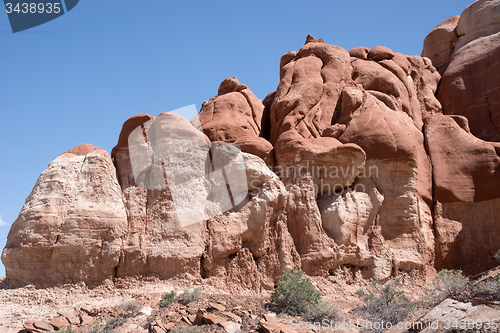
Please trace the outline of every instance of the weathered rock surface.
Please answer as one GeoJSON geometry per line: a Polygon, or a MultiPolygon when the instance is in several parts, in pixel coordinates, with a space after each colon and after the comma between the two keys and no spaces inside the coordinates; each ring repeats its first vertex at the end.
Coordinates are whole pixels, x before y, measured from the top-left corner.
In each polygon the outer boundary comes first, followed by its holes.
{"type": "Polygon", "coordinates": [[[332,118],[343,87],[350,81],[350,56],[348,52],[340,47],[327,44],[320,40],[309,38],[306,44],[298,51],[289,52],[282,56],[280,66],[280,81],[271,108],[271,133],[270,140],[272,144],[276,144],[281,134],[291,130],[297,132],[301,137],[308,139],[320,137],[323,131],[332,124],[332,118]]]}
{"type": "MultiPolygon", "coordinates": [[[[428,147],[433,167],[435,198],[441,202],[478,202],[500,198],[500,158],[497,151],[500,147],[500,144],[487,142],[479,139],[461,127],[455,119],[449,116],[438,115],[427,119],[426,134],[428,147]]],[[[462,119],[464,125],[467,129],[467,119],[462,119]]]]}
{"type": "Polygon", "coordinates": [[[434,254],[431,207],[432,197],[431,168],[424,146],[424,138],[421,132],[424,116],[440,111],[440,106],[434,95],[440,75],[420,57],[406,57],[378,47],[368,57],[380,61],[371,61],[356,57],[351,59],[353,68],[352,77],[357,87],[345,87],[333,121],[345,125],[345,129],[338,139],[343,143],[356,143],[366,152],[366,161],[363,172],[356,178],[366,183],[355,183],[353,192],[334,198],[330,208],[338,217],[323,213],[330,220],[324,225],[345,243],[345,264],[368,267],[379,280],[390,276],[392,270],[410,270],[422,267],[432,262],[434,254]],[[333,206],[360,196],[366,198],[366,194],[371,192],[370,201],[348,210],[333,206]],[[358,239],[354,244],[351,239],[358,239]]]}
{"type": "Polygon", "coordinates": [[[262,125],[262,117],[264,110],[264,104],[250,91],[246,85],[242,84],[235,78],[228,78],[221,83],[217,95],[203,105],[198,116],[204,133],[208,136],[211,141],[220,141],[233,142],[245,136],[256,137],[260,136],[262,125]]]}
{"type": "MultiPolygon", "coordinates": [[[[257,290],[273,288],[276,278],[287,268],[300,268],[308,274],[328,276],[340,268],[360,272],[365,277],[384,281],[401,271],[424,270],[428,267],[461,269],[473,275],[495,264],[493,255],[500,247],[500,158],[499,91],[500,1],[479,0],[467,8],[461,17],[453,17],[437,26],[424,41],[424,57],[406,56],[382,46],[360,47],[348,51],[308,35],[304,47],[281,56],[280,84],[262,101],[234,77],[223,81],[216,96],[203,104],[197,121],[190,122],[172,112],[154,116],[139,114],[126,121],[110,157],[104,150],[85,144],[57,157],[42,174],[12,228],[2,256],[11,285],[34,283],[46,285],[75,281],[98,282],[106,278],[153,274],[162,278],[207,279],[217,285],[257,290]]],[[[185,322],[196,320],[185,315],[185,322]]]]}
{"type": "Polygon", "coordinates": [[[450,116],[439,115],[427,119],[426,132],[427,143],[433,167],[435,213],[436,247],[436,268],[459,268],[468,273],[478,273],[495,265],[494,253],[498,250],[498,244],[500,225],[498,206],[500,202],[500,158],[497,151],[500,144],[482,141],[468,132],[466,119],[458,118],[459,122],[450,116]]]}
{"type": "Polygon", "coordinates": [[[293,184],[300,178],[308,174],[312,175],[316,188],[316,192],[325,193],[341,190],[351,185],[355,180],[359,173],[363,172],[366,157],[365,152],[358,146],[354,144],[344,144],[332,137],[321,137],[309,139],[305,139],[294,131],[289,131],[282,134],[278,140],[276,151],[276,166],[275,170],[285,184],[293,184]]]}
{"type": "Polygon", "coordinates": [[[434,65],[440,72],[442,74],[448,65],[458,39],[456,28],[460,17],[459,15],[455,15],[444,21],[434,28],[425,38],[423,47],[422,56],[430,59],[434,65]]]}
{"type": "MultiPolygon", "coordinates": [[[[487,141],[500,141],[500,2],[491,0],[478,0],[465,9],[457,23],[455,31],[458,37],[449,60],[449,64],[444,72],[437,95],[443,107],[443,114],[462,115],[468,118],[471,132],[477,137],[487,141]]],[[[449,24],[445,21],[442,25],[450,25],[456,19],[448,19],[449,24]]],[[[424,48],[424,52],[429,52],[424,48]]]]}
{"type": "Polygon", "coordinates": [[[252,155],[245,155],[248,177],[249,195],[239,208],[207,220],[207,231],[210,236],[202,262],[204,277],[223,277],[227,283],[234,283],[252,289],[262,287],[271,290],[274,284],[273,278],[287,266],[292,267],[300,267],[300,259],[295,247],[286,223],[286,205],[287,193],[283,184],[279,181],[278,177],[267,168],[262,160],[252,155]]]}
{"type": "Polygon", "coordinates": [[[415,326],[417,332],[427,333],[428,332],[456,332],[457,328],[464,331],[484,328],[495,330],[497,326],[496,322],[500,316],[500,311],[487,306],[468,303],[464,303],[451,299],[447,299],[434,308],[417,321],[422,326],[415,326]]]}
{"type": "Polygon", "coordinates": [[[428,55],[443,74],[437,94],[443,108],[443,113],[451,116],[433,116],[427,119],[425,128],[426,144],[432,163],[434,186],[434,219],[436,242],[436,258],[435,263],[437,268],[459,268],[470,274],[478,273],[495,265],[493,255],[499,248],[498,238],[499,220],[498,201],[500,197],[500,159],[499,155],[500,127],[498,122],[500,109],[500,65],[500,1],[478,0],[465,9],[461,16],[452,17],[439,25],[431,32],[424,43],[423,55],[428,55]]]}
{"type": "Polygon", "coordinates": [[[422,115],[439,110],[439,103],[432,101],[439,74],[421,58],[404,56],[380,46],[366,52],[365,60],[351,56],[347,51],[310,37],[302,49],[283,56],[281,67],[282,80],[276,92],[262,102],[234,78],[225,80],[219,89],[219,94],[203,106],[199,118],[205,135],[180,116],[166,112],[156,117],[141,114],[126,121],[112,155],[121,188],[121,198],[126,214],[126,226],[121,237],[118,260],[113,267],[114,276],[146,275],[152,273],[164,278],[179,276],[202,277],[250,289],[273,288],[275,277],[287,267],[303,269],[308,274],[327,275],[341,265],[362,269],[365,276],[385,280],[395,271],[418,269],[432,263],[434,247],[429,204],[431,200],[430,164],[425,152],[421,130],[422,115]],[[264,137],[266,120],[271,123],[270,143],[264,137]],[[241,153],[237,146],[251,154],[241,153]],[[274,174],[262,158],[275,170],[274,174]]]}
{"type": "MultiPolygon", "coordinates": [[[[269,116],[265,112],[265,103],[257,98],[250,90],[247,86],[239,82],[236,77],[225,79],[221,84],[218,91],[218,95],[203,104],[198,116],[198,120],[204,132],[211,141],[217,141],[232,142],[238,144],[243,152],[255,154],[265,160],[273,146],[263,137],[268,137],[269,125],[269,116]]],[[[268,161],[272,165],[272,158],[268,161]]]]}
{"type": "MultiPolygon", "coordinates": [[[[205,136],[194,128],[186,119],[171,113],[164,113],[155,118],[148,116],[140,118],[141,125],[130,131],[128,124],[136,119],[129,119],[124,125],[121,136],[129,137],[114,148],[113,155],[123,193],[123,198],[128,218],[128,226],[123,245],[123,257],[116,269],[117,276],[140,275],[154,273],[164,278],[185,274],[200,274],[200,258],[204,249],[205,235],[205,228],[201,221],[183,227],[178,214],[188,213],[180,207],[177,211],[166,174],[170,161],[179,163],[177,168],[170,172],[185,171],[185,174],[178,174],[178,180],[190,176],[189,172],[204,171],[206,157],[182,153],[182,155],[171,155],[168,162],[160,158],[162,149],[173,151],[176,147],[188,149],[196,149],[207,154],[209,147],[206,143],[205,136]],[[145,161],[154,161],[143,165],[136,161],[141,158],[142,152],[146,154],[145,161]],[[190,165],[192,169],[185,169],[186,165],[190,165]],[[134,174],[134,168],[140,169],[134,174]],[[137,134],[137,128],[142,130],[137,134]],[[133,161],[139,165],[133,165],[133,161]],[[131,156],[136,157],[135,161],[131,156]]],[[[206,193],[205,183],[198,183],[194,180],[185,189],[191,193],[199,191],[192,199],[196,200],[206,193]]],[[[171,180],[173,186],[181,186],[171,180]]],[[[194,214],[203,212],[198,209],[194,214]]]]}

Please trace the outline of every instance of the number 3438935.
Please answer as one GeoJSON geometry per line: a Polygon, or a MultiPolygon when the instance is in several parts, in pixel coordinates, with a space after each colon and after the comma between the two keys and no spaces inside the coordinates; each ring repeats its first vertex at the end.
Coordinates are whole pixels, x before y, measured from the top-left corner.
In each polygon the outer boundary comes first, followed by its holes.
{"type": "Polygon", "coordinates": [[[60,3],[21,3],[23,4],[18,3],[14,5],[11,3],[6,3],[6,12],[9,14],[13,12],[26,14],[29,13],[33,14],[38,13],[40,14],[45,13],[49,14],[53,13],[58,14],[61,10],[60,3]]]}

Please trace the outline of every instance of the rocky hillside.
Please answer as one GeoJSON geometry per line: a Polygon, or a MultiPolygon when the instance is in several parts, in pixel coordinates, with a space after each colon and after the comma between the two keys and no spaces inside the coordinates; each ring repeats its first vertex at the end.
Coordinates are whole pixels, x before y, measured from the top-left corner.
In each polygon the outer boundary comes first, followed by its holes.
{"type": "Polygon", "coordinates": [[[262,101],[245,85],[230,77],[221,83],[217,95],[204,103],[198,116],[191,122],[171,112],[153,116],[141,114],[126,120],[112,154],[86,143],[58,156],[41,175],[11,229],[2,256],[9,286],[52,286],[63,283],[84,282],[92,286],[110,278],[153,275],[160,278],[201,279],[228,289],[270,290],[286,267],[301,269],[309,275],[326,277],[339,271],[383,281],[401,273],[456,267],[471,275],[495,266],[494,253],[500,249],[500,68],[500,0],[478,0],[461,14],[440,24],[425,38],[423,56],[407,56],[382,46],[355,48],[348,51],[308,35],[304,46],[281,56],[279,86],[262,101]]]}

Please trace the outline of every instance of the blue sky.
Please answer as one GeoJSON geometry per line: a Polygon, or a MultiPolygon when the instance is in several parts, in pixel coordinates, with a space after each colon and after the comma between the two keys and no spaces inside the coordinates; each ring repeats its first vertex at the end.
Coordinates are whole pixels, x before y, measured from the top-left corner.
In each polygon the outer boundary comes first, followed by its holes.
{"type": "MultiPolygon", "coordinates": [[[[460,14],[473,0],[369,1],[198,1],[82,0],[73,10],[57,19],[24,32],[12,34],[6,12],[0,12],[0,111],[2,127],[0,134],[0,250],[4,247],[10,226],[14,222],[39,175],[56,156],[82,143],[90,143],[110,151],[116,143],[123,122],[131,116],[140,113],[157,114],[193,104],[199,109],[202,103],[216,94],[220,81],[235,76],[261,99],[276,88],[279,81],[279,62],[282,54],[301,48],[308,34],[349,50],[353,47],[383,45],[404,54],[419,55],[426,35],[439,23],[451,16],[460,14]]],[[[0,276],[4,275],[4,267],[0,264],[0,276]]]]}

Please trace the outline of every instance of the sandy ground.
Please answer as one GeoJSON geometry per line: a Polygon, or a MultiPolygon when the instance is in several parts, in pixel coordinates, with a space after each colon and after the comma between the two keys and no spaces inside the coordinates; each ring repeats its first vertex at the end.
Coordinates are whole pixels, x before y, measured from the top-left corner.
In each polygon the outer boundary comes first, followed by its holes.
{"type": "Polygon", "coordinates": [[[114,283],[108,280],[96,288],[89,288],[83,283],[72,285],[65,285],[43,289],[38,289],[29,285],[22,288],[8,289],[0,288],[0,333],[17,332],[23,328],[23,323],[27,320],[48,320],[58,316],[57,311],[78,310],[82,308],[91,309],[96,312],[105,312],[109,309],[120,305],[131,299],[142,300],[145,305],[149,303],[156,305],[163,294],[172,290],[183,290],[186,284],[180,281],[164,281],[143,279],[139,280],[118,281],[114,283]]]}
{"type": "MultiPolygon", "coordinates": [[[[239,290],[224,288],[224,284],[219,281],[200,279],[196,281],[180,280],[161,280],[154,277],[137,279],[131,278],[114,281],[108,280],[98,287],[90,288],[83,283],[63,285],[44,289],[38,289],[31,285],[20,288],[10,289],[0,282],[0,333],[7,333],[18,332],[23,329],[23,323],[28,320],[42,320],[47,321],[58,316],[57,311],[79,310],[83,308],[92,311],[100,316],[107,316],[117,307],[132,299],[139,300],[143,307],[157,308],[162,295],[172,290],[180,293],[186,288],[201,287],[205,295],[216,294],[226,294],[252,296],[261,298],[270,296],[268,291],[256,292],[248,290],[239,290]]],[[[369,291],[371,286],[370,281],[354,276],[346,276],[340,275],[325,278],[317,277],[311,277],[312,284],[330,301],[338,305],[340,310],[346,314],[361,301],[355,294],[360,288],[369,291]]],[[[403,275],[400,280],[404,283],[406,294],[413,298],[417,298],[423,286],[422,279],[417,276],[403,275]]],[[[148,332],[143,326],[149,316],[147,312],[130,321],[118,332],[148,332]]]]}

